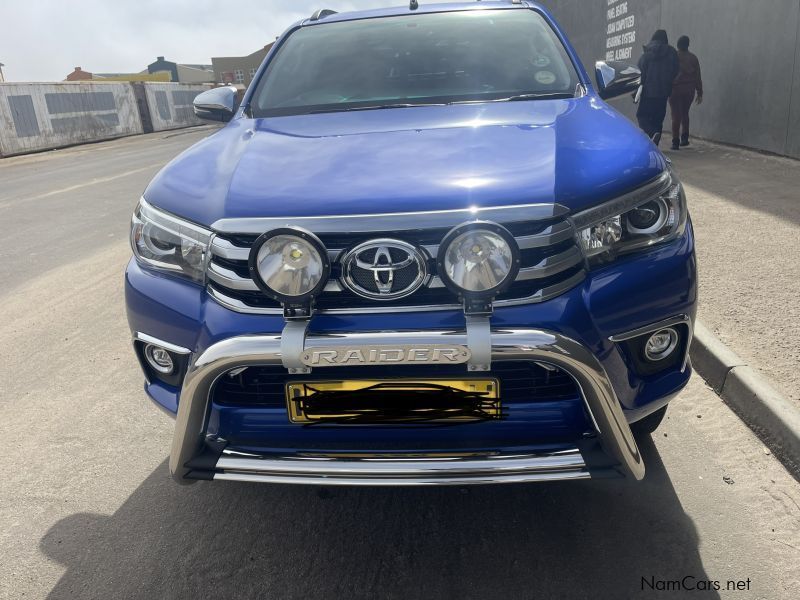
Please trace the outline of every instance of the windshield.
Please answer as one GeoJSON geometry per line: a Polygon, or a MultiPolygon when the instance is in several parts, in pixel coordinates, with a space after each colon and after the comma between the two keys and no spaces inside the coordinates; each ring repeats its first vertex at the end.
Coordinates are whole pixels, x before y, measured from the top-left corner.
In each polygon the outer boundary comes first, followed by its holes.
{"type": "Polygon", "coordinates": [[[251,100],[253,117],[262,117],[349,110],[362,110],[392,106],[528,99],[543,97],[572,96],[578,83],[577,75],[561,43],[542,16],[531,10],[499,9],[409,15],[329,23],[300,28],[289,36],[269,65],[251,100]]]}

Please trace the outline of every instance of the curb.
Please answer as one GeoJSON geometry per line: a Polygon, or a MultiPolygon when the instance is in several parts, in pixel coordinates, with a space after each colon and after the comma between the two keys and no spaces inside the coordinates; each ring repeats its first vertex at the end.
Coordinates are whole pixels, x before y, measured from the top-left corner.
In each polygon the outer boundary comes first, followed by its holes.
{"type": "Polygon", "coordinates": [[[690,352],[693,367],[714,390],[797,478],[800,477],[800,409],[773,388],[767,380],[724,344],[699,321],[695,324],[694,337],[690,352]]]}

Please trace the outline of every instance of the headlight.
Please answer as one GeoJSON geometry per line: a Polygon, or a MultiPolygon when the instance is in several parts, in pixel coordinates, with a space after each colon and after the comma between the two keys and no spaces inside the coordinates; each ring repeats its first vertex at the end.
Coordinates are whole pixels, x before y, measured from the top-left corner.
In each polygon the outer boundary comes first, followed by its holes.
{"type": "Polygon", "coordinates": [[[205,261],[212,233],[210,231],[157,209],[141,199],[133,215],[131,227],[131,243],[134,254],[138,260],[151,267],[178,273],[198,282],[203,282],[205,277],[205,261]]]}
{"type": "Polygon", "coordinates": [[[330,274],[330,263],[327,251],[321,241],[311,233],[301,228],[287,227],[270,231],[262,235],[255,243],[250,254],[249,267],[258,286],[268,295],[274,299],[284,303],[294,303],[318,295],[324,288],[330,274]]]}
{"type": "Polygon", "coordinates": [[[514,281],[519,270],[519,249],[513,237],[505,228],[490,222],[473,222],[456,227],[447,234],[440,245],[437,259],[438,273],[445,286],[461,296],[468,295],[485,298],[490,298],[498,294],[514,281]]]}
{"type": "Polygon", "coordinates": [[[687,220],[687,209],[685,196],[682,185],[671,172],[666,172],[658,181],[632,193],[576,215],[574,221],[585,255],[591,264],[600,264],[611,261],[619,255],[675,239],[684,232],[687,220]]]}

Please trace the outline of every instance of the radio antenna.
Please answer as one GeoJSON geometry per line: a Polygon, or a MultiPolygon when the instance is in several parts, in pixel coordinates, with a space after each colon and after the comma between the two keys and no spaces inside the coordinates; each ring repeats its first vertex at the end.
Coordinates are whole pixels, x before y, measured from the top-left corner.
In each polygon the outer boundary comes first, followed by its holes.
{"type": "Polygon", "coordinates": [[[410,0],[409,10],[416,10],[420,7],[419,6],[418,0],[410,0]]]}

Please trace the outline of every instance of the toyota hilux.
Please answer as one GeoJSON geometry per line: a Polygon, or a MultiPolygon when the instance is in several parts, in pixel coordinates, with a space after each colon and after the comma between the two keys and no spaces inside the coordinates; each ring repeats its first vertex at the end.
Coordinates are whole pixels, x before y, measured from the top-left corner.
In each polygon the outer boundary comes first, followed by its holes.
{"type": "Polygon", "coordinates": [[[547,11],[531,1],[419,4],[342,14],[322,9],[279,36],[240,101],[230,85],[197,95],[193,107],[198,117],[226,124],[166,165],[145,190],[133,214],[126,291],[128,317],[148,396],[176,420],[168,467],[176,481],[225,480],[342,485],[419,485],[522,482],[620,476],[642,479],[645,467],[636,439],[656,429],[669,402],[687,383],[697,288],[693,233],[682,184],[657,146],[605,101],[637,89],[639,71],[618,62],[597,62],[591,79],[562,30],[547,11]]]}

